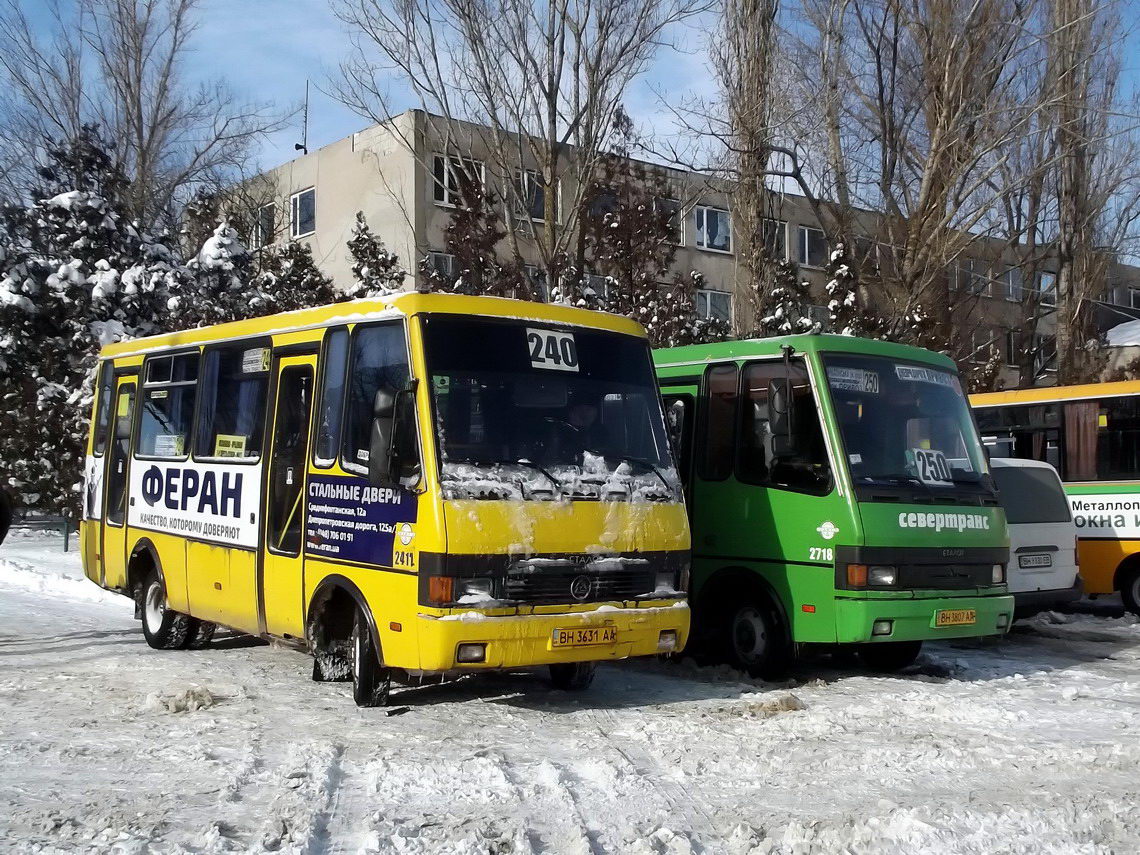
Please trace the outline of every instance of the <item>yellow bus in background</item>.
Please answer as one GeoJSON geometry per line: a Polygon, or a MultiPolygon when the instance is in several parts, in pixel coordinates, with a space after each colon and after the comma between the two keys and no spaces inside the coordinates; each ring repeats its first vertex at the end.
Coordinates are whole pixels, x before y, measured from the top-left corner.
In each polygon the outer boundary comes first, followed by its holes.
{"type": "Polygon", "coordinates": [[[1120,592],[1126,608],[1140,615],[1140,380],[1058,387],[1043,387],[973,395],[971,399],[983,440],[993,457],[1015,457],[1045,461],[1053,465],[1061,475],[1077,527],[1080,570],[1086,592],[1095,595],[1120,592]]]}
{"type": "Polygon", "coordinates": [[[688,524],[644,331],[629,319],[569,307],[482,297],[410,293],[307,310],[108,345],[101,354],[87,458],[82,540],[85,573],[94,583],[133,597],[149,645],[162,649],[201,646],[219,624],[259,636],[298,640],[312,651],[314,680],[351,679],[358,705],[386,704],[392,669],[423,675],[548,664],[556,686],[586,688],[596,662],[680,650],[687,638],[688,524]]]}

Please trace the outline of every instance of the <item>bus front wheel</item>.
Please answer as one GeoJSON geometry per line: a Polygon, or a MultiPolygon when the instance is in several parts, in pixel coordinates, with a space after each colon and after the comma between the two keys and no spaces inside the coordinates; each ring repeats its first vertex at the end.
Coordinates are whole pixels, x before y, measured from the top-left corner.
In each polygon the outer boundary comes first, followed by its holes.
{"type": "Polygon", "coordinates": [[[390,670],[382,665],[364,614],[358,606],[355,616],[351,638],[351,673],[354,701],[358,707],[381,707],[387,705],[391,686],[391,677],[390,670]]]}
{"type": "Polygon", "coordinates": [[[157,569],[151,569],[139,590],[140,607],[144,637],[149,646],[155,649],[169,650],[181,648],[185,644],[190,628],[190,617],[169,608],[163,579],[157,569]]]}
{"type": "Polygon", "coordinates": [[[1122,602],[1126,610],[1136,615],[1140,615],[1140,567],[1136,567],[1124,575],[1120,586],[1122,602]]]}
{"type": "Polygon", "coordinates": [[[596,670],[596,662],[581,662],[579,663],[556,663],[549,666],[551,681],[555,688],[568,691],[581,691],[587,689],[593,681],[596,670]]]}
{"type": "Polygon", "coordinates": [[[866,668],[875,671],[889,673],[896,672],[911,665],[916,661],[922,646],[922,641],[898,641],[867,644],[860,647],[859,655],[866,668]]]}
{"type": "Polygon", "coordinates": [[[726,618],[723,622],[721,643],[725,658],[731,665],[753,677],[765,679],[777,678],[783,675],[788,665],[788,651],[783,629],[772,606],[760,600],[740,603],[728,609],[726,618]]]}

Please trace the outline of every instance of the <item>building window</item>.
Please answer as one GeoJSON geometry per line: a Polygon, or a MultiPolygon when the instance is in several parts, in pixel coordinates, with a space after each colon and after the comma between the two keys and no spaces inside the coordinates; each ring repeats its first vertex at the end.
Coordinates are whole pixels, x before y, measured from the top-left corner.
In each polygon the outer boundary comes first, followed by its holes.
{"type": "Polygon", "coordinates": [[[1034,361],[1036,374],[1056,372],[1056,342],[1054,336],[1038,335],[1034,337],[1035,353],[1034,361]]]}
{"type": "Polygon", "coordinates": [[[731,225],[730,216],[727,210],[698,205],[694,210],[696,231],[696,246],[703,249],[724,252],[731,252],[731,225]]]}
{"type": "MultiPolygon", "coordinates": [[[[516,174],[515,190],[517,195],[518,217],[523,218],[529,217],[533,222],[545,222],[545,189],[541,174],[534,170],[525,170],[516,174]]],[[[560,223],[560,188],[556,188],[555,199],[555,221],[560,223]]]]}
{"type": "Polygon", "coordinates": [[[616,193],[611,189],[600,189],[591,199],[588,208],[589,218],[601,220],[608,214],[617,210],[618,202],[616,193]]]}
{"type": "Polygon", "coordinates": [[[1006,365],[1011,368],[1018,368],[1020,359],[1019,344],[1020,337],[1017,331],[1010,330],[1006,332],[1005,340],[1006,360],[1006,365]]]}
{"type": "Polygon", "coordinates": [[[731,322],[732,316],[732,305],[731,294],[727,292],[708,289],[698,289],[696,293],[696,304],[697,314],[701,318],[726,322],[731,322]]]}
{"type": "Polygon", "coordinates": [[[770,260],[787,261],[787,222],[769,218],[764,218],[761,223],[761,233],[764,250],[770,260]]]}
{"type": "Polygon", "coordinates": [[[659,197],[654,200],[655,211],[660,216],[667,217],[668,239],[671,244],[678,246],[684,246],[685,242],[683,225],[682,206],[680,200],[659,197]]]}
{"type": "Polygon", "coordinates": [[[798,237],[799,261],[803,266],[814,267],[824,267],[827,261],[827,244],[825,234],[822,230],[803,226],[798,226],[798,237]]]}
{"type": "Polygon", "coordinates": [[[609,289],[610,281],[609,277],[592,274],[585,274],[586,288],[592,290],[597,298],[603,302],[609,299],[609,289]]]}
{"type": "Polygon", "coordinates": [[[1015,302],[1021,302],[1023,295],[1023,287],[1022,272],[1020,268],[1012,267],[1006,269],[1003,273],[1001,279],[1005,298],[1010,301],[1015,302]]]}
{"type": "Polygon", "coordinates": [[[251,247],[257,249],[272,244],[275,238],[276,212],[276,203],[268,203],[258,207],[255,213],[255,218],[253,232],[251,236],[251,247]]]}
{"type": "Polygon", "coordinates": [[[967,259],[958,263],[959,285],[967,294],[975,296],[985,296],[989,294],[989,280],[984,262],[974,259],[967,259]]]}
{"type": "Polygon", "coordinates": [[[1046,306],[1056,306],[1056,294],[1057,278],[1055,273],[1047,271],[1043,271],[1038,276],[1038,288],[1040,296],[1040,304],[1046,306]]]}
{"type": "Polygon", "coordinates": [[[1134,309],[1140,308],[1140,288],[1130,286],[1127,290],[1128,296],[1128,306],[1134,309]]]}
{"type": "Polygon", "coordinates": [[[308,188],[292,195],[290,201],[290,233],[292,238],[298,238],[313,233],[315,229],[315,188],[308,188]]]}
{"type": "Polygon", "coordinates": [[[434,199],[437,204],[454,207],[462,204],[464,195],[479,192],[485,180],[485,169],[482,161],[454,156],[434,155],[433,184],[434,199]]]}
{"type": "Polygon", "coordinates": [[[458,275],[458,263],[455,255],[439,252],[428,252],[428,265],[442,276],[448,279],[455,279],[458,275]]]}

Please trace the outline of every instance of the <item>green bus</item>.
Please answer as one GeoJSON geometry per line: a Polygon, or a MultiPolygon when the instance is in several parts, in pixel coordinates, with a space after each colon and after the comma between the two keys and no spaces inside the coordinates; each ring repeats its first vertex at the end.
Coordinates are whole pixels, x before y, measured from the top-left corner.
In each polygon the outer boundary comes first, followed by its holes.
{"type": "Polygon", "coordinates": [[[914,662],[923,641],[1002,634],[1008,630],[1014,609],[1004,581],[1009,551],[1005,519],[955,364],[946,356],[903,345],[835,335],[799,335],[656,350],[654,359],[692,525],[691,605],[694,611],[690,649],[703,658],[727,662],[755,676],[773,676],[812,644],[837,653],[854,652],[872,669],[891,672],[914,662]]]}

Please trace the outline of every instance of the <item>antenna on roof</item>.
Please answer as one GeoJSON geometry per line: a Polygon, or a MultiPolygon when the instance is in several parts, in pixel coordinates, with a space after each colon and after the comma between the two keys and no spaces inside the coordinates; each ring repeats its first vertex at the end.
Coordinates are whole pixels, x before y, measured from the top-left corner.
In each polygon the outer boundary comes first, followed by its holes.
{"type": "Polygon", "coordinates": [[[308,155],[307,138],[309,111],[309,80],[306,78],[303,114],[302,141],[294,145],[295,150],[302,151],[304,155],[308,155]]]}

